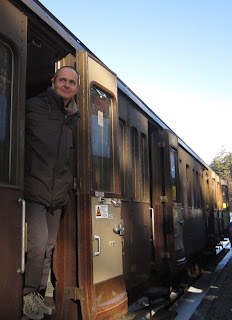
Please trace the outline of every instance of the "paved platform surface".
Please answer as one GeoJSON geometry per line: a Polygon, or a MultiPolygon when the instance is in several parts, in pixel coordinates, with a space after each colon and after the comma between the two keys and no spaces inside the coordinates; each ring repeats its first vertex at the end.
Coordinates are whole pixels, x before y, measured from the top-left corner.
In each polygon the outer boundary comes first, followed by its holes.
{"type": "Polygon", "coordinates": [[[201,303],[197,309],[196,309],[191,318],[191,320],[198,320],[202,319],[209,320],[223,320],[232,319],[232,248],[224,259],[228,259],[227,263],[218,275],[215,280],[210,287],[201,303]]]}
{"type": "Polygon", "coordinates": [[[178,312],[178,314],[175,318],[175,320],[223,320],[232,319],[232,249],[230,249],[227,254],[219,264],[213,273],[204,274],[188,290],[169,310],[178,312]]]}

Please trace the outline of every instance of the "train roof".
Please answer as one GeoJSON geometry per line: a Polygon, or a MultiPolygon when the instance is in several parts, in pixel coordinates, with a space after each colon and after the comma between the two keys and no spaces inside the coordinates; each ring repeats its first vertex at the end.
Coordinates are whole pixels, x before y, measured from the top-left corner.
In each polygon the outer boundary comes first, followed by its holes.
{"type": "MultiPolygon", "coordinates": [[[[62,23],[44,6],[37,0],[21,0],[19,1],[28,8],[34,13],[57,33],[67,42],[73,47],[79,50],[84,50],[88,52],[98,60],[104,65],[105,65],[90,49],[85,46],[83,42],[82,42],[66,27],[62,23]]],[[[178,142],[184,149],[198,160],[203,165],[207,168],[209,167],[187,144],[169,127],[132,91],[123,81],[117,78],[118,88],[123,92],[133,101],[153,120],[162,128],[168,130],[174,134],[178,137],[178,142]]],[[[15,2],[14,0],[10,1],[15,2]]]]}

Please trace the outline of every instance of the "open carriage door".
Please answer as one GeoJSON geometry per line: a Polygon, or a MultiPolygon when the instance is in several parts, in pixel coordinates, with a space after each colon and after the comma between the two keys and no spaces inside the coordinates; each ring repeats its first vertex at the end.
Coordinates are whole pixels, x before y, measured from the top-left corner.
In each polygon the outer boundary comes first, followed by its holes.
{"type": "Polygon", "coordinates": [[[25,81],[26,35],[26,17],[8,1],[3,0],[0,4],[0,19],[1,23],[0,30],[0,222],[0,250],[1,262],[0,285],[0,319],[21,319],[22,287],[22,277],[24,269],[24,223],[25,203],[23,199],[23,165],[24,139],[23,135],[24,119],[25,93],[25,81]]]}
{"type": "MultiPolygon", "coordinates": [[[[53,266],[50,279],[49,278],[46,294],[48,298],[53,296],[53,285],[55,285],[55,300],[56,308],[53,312],[53,319],[58,320],[78,320],[78,308],[80,296],[80,291],[78,287],[77,274],[77,257],[78,253],[77,248],[77,200],[76,185],[74,183],[68,204],[62,214],[57,241],[57,243],[54,254],[53,262],[53,266]]],[[[69,164],[75,182],[77,176],[78,156],[77,145],[78,147],[78,142],[76,138],[76,133],[79,123],[77,125],[72,127],[73,139],[73,147],[70,156],[69,164]]],[[[65,66],[71,66],[76,69],[77,62],[76,57],[70,53],[63,59],[56,63],[56,70],[65,66]]]]}
{"type": "Polygon", "coordinates": [[[118,139],[117,78],[114,74],[85,52],[79,52],[79,71],[81,78],[81,84],[79,92],[79,98],[81,114],[80,129],[80,148],[79,152],[80,170],[80,194],[78,223],[79,265],[79,285],[83,290],[83,298],[81,302],[82,314],[83,319],[115,319],[127,311],[127,296],[125,288],[122,264],[122,243],[124,227],[121,217],[121,208],[118,163],[118,139]]]}

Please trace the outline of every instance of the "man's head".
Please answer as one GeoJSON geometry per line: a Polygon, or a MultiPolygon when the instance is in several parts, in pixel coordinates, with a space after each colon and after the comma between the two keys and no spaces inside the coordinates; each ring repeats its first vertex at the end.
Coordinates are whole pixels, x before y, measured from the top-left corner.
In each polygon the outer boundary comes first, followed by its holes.
{"type": "Polygon", "coordinates": [[[68,66],[64,66],[57,71],[52,82],[52,87],[57,94],[58,95],[63,98],[64,102],[65,107],[66,106],[70,100],[74,97],[77,92],[78,88],[78,74],[76,70],[72,67],[68,66]]]}

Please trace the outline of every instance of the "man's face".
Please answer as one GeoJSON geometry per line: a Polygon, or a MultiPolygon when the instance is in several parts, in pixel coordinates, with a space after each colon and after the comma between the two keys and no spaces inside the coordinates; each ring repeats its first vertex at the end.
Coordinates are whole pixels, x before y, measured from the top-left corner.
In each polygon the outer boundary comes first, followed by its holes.
{"type": "Polygon", "coordinates": [[[73,69],[69,68],[63,68],[58,72],[56,80],[52,82],[52,87],[59,96],[63,98],[65,105],[72,99],[77,92],[78,86],[77,81],[78,81],[77,77],[77,73],[73,69]]]}

